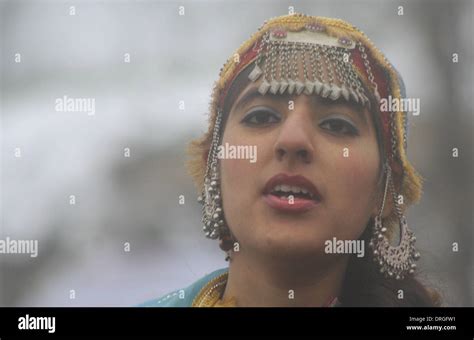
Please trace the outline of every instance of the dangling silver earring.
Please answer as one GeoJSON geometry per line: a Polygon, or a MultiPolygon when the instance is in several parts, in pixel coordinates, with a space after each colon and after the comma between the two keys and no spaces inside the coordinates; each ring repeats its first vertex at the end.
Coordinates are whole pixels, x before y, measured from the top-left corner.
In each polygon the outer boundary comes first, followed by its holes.
{"type": "Polygon", "coordinates": [[[202,216],[203,230],[206,236],[211,239],[216,239],[224,235],[227,228],[224,221],[220,188],[218,166],[217,150],[219,145],[221,123],[222,117],[222,112],[218,110],[213,132],[211,144],[209,151],[205,176],[204,181],[204,186],[202,194],[198,197],[198,201],[203,205],[202,210],[202,216]]]}
{"type": "Polygon", "coordinates": [[[399,280],[403,279],[408,274],[413,274],[416,268],[415,262],[419,259],[420,255],[415,248],[415,244],[416,238],[413,232],[408,228],[405,215],[403,215],[396,195],[391,177],[391,170],[390,166],[386,164],[386,180],[383,201],[379,214],[375,218],[373,235],[368,245],[373,249],[373,257],[380,267],[380,272],[387,277],[399,280]],[[388,188],[389,184],[393,197],[393,201],[399,221],[400,231],[400,241],[398,245],[394,247],[390,243],[385,234],[388,228],[382,226],[382,215],[385,203],[388,188]]]}

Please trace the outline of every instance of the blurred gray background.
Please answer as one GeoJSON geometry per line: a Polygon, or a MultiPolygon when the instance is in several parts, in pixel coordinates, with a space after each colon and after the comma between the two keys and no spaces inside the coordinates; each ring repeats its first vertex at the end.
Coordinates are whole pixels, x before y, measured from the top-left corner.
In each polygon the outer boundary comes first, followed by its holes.
{"type": "Polygon", "coordinates": [[[192,181],[184,169],[186,143],[205,131],[211,89],[224,62],[268,18],[288,13],[289,6],[305,14],[342,18],[359,27],[369,36],[403,75],[409,96],[421,98],[421,115],[410,116],[409,157],[426,180],[422,201],[408,212],[409,223],[415,231],[421,253],[421,277],[442,291],[445,306],[473,306],[473,104],[473,1],[214,1],[0,1],[1,85],[1,129],[0,238],[39,240],[39,254],[36,259],[25,255],[0,254],[0,306],[130,306],[186,286],[210,271],[225,266],[224,255],[216,241],[207,240],[201,232],[200,211],[192,181]],[[55,99],[65,96],[95,98],[96,114],[91,116],[83,112],[55,112],[55,99]],[[451,63],[452,53],[459,53],[459,64],[451,63]],[[452,242],[459,242],[459,252],[452,252],[452,242]],[[453,147],[459,148],[459,158],[452,158],[453,147]],[[69,204],[70,195],[76,195],[76,205],[69,204]],[[15,148],[21,148],[22,158],[15,157],[15,148]],[[398,16],[398,6],[404,6],[404,16],[398,16]],[[21,63],[15,63],[15,53],[21,53],[21,63]],[[123,62],[125,53],[130,53],[130,63],[123,62]],[[130,242],[130,252],[124,251],[124,242],[130,242]],[[179,6],[184,6],[185,16],[179,16],[179,6]],[[179,205],[179,195],[184,195],[185,205],[179,205]],[[130,148],[130,157],[124,157],[124,148],[130,148]],[[75,6],[75,15],[70,15],[70,6],[75,6]],[[70,299],[70,290],[75,290],[75,299],[70,299]],[[181,99],[185,105],[184,111],[178,106],[181,99]]]}

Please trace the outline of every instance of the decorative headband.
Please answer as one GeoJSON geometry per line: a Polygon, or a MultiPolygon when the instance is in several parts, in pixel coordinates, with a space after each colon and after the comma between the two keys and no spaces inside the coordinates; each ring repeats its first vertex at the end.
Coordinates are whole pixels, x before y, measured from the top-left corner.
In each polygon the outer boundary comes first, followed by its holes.
{"type": "MultiPolygon", "coordinates": [[[[276,27],[265,33],[261,40],[255,46],[242,56],[238,66],[231,77],[232,80],[246,67],[255,60],[255,66],[248,78],[253,82],[257,81],[263,74],[263,81],[259,87],[259,92],[263,95],[269,92],[273,94],[298,94],[304,93],[308,95],[314,94],[335,100],[343,96],[347,101],[352,100],[363,105],[371,105],[360,79],[366,80],[372,88],[374,97],[380,102],[379,88],[383,88],[384,94],[388,94],[387,83],[384,76],[379,72],[375,76],[372,70],[370,58],[366,52],[363,44],[352,40],[348,37],[333,37],[324,33],[327,28],[317,22],[306,24],[304,30],[297,32],[293,32],[281,27],[276,27]],[[303,69],[298,67],[298,63],[302,63],[303,69]]],[[[231,80],[221,96],[221,105],[230,86],[231,80]]]]}

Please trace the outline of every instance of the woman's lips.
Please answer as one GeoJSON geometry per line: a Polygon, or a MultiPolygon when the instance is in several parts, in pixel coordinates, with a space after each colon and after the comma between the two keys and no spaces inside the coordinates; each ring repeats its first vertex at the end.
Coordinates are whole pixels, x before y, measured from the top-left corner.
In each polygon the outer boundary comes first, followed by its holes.
{"type": "Polygon", "coordinates": [[[293,176],[282,173],[271,178],[266,184],[263,190],[264,201],[271,207],[277,210],[284,212],[301,213],[309,210],[318,205],[321,201],[321,196],[315,185],[309,180],[303,176],[298,175],[293,176]],[[275,188],[280,188],[285,188],[286,192],[279,192],[279,194],[275,193],[275,188]],[[304,192],[305,194],[299,194],[304,192]],[[291,191],[296,190],[296,192],[291,191]]]}

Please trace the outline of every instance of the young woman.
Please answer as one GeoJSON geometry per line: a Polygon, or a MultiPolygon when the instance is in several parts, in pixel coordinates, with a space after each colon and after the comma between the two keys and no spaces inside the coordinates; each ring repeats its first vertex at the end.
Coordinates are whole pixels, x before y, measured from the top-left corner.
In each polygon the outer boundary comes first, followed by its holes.
{"type": "Polygon", "coordinates": [[[399,100],[405,96],[402,79],[381,53],[360,30],[341,20],[296,14],[274,18],[268,21],[236,51],[223,67],[213,93],[208,131],[201,139],[191,143],[191,173],[202,193],[204,233],[211,238],[220,240],[220,246],[227,254],[229,267],[215,271],[189,286],[147,303],[142,306],[439,306],[438,295],[418,282],[414,276],[419,255],[415,248],[415,238],[403,214],[408,206],[419,200],[422,181],[406,157],[407,114],[382,110],[382,102],[388,98],[399,100]],[[254,147],[257,156],[251,161],[236,151],[254,147]],[[220,152],[223,145],[234,147],[234,153],[220,152]]]}

